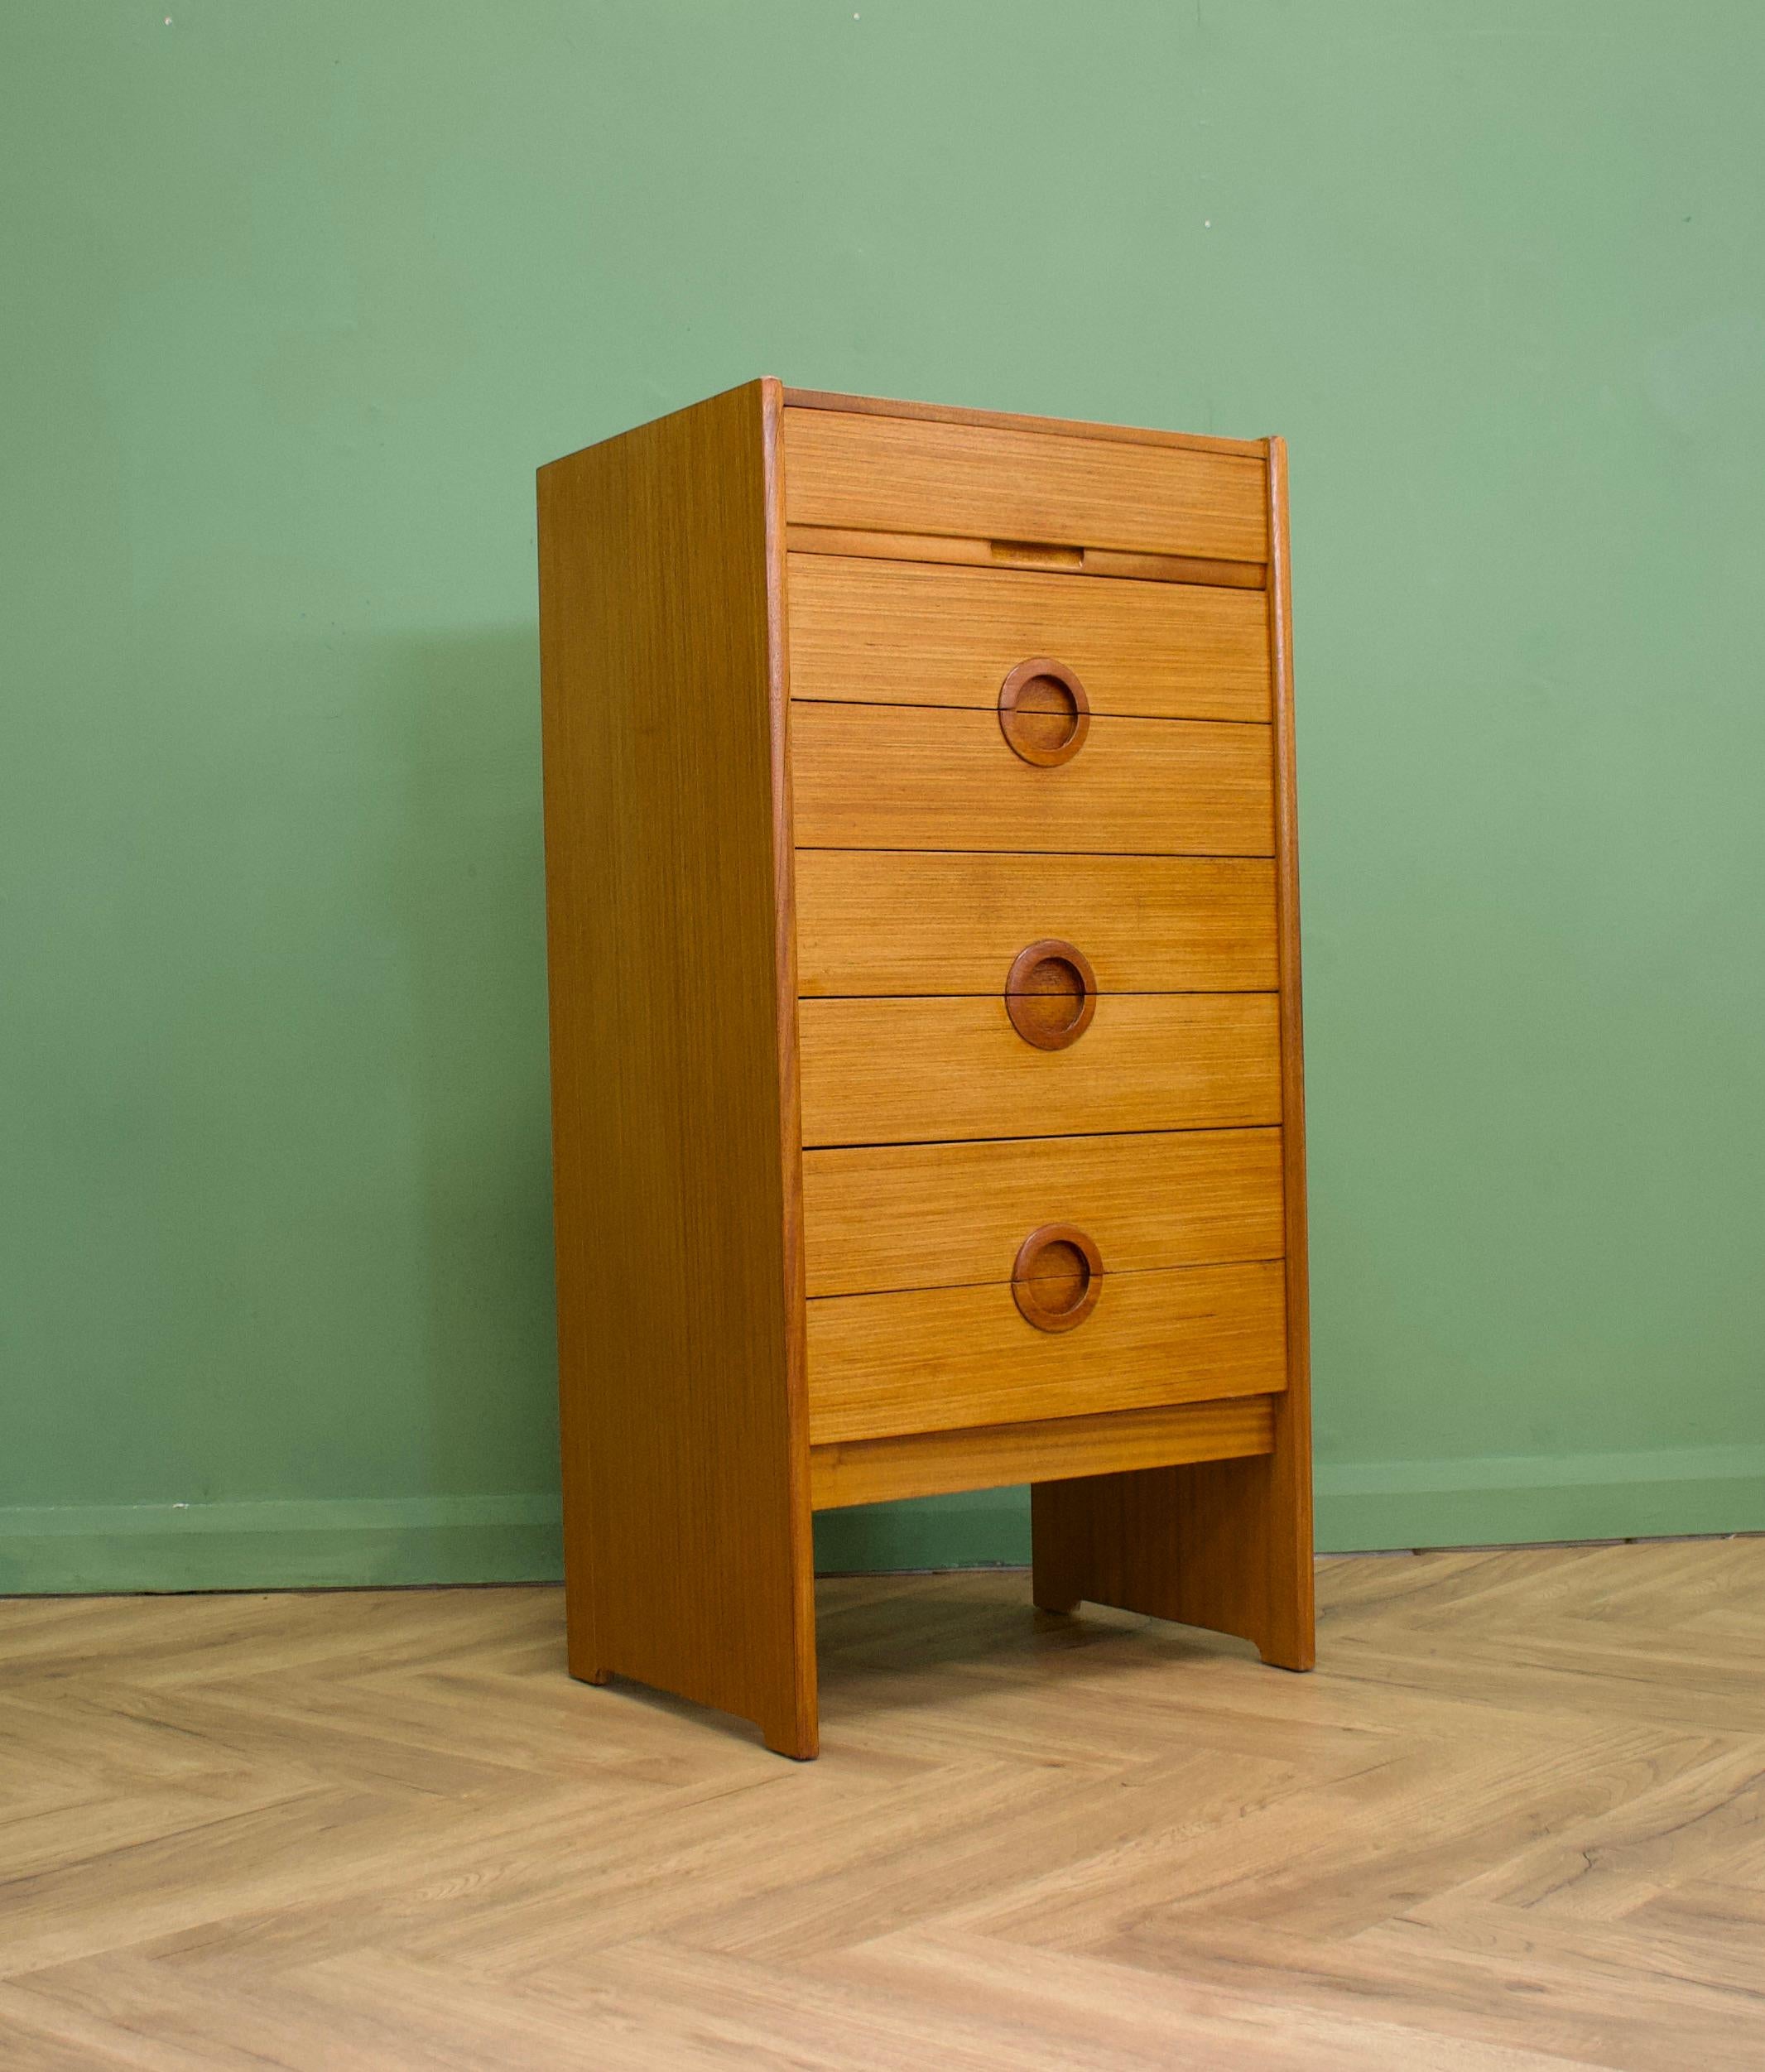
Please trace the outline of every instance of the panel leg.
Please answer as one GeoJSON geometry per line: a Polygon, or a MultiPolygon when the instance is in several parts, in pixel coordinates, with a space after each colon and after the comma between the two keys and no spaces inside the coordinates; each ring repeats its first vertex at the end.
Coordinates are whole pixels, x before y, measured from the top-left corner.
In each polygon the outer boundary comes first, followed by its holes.
{"type": "Polygon", "coordinates": [[[811,1760],[820,1752],[812,1545],[806,1505],[799,1521],[755,1507],[739,1530],[713,1542],[700,1518],[701,1541],[690,1566],[682,1555],[685,1536],[658,1504],[614,1534],[604,1526],[612,1506],[581,1501],[567,1490],[565,1509],[566,1620],[569,1671],[574,1679],[599,1685],[618,1676],[736,1716],[757,1725],[767,1747],[798,1761],[811,1760]]]}
{"type": "Polygon", "coordinates": [[[566,1531],[565,1541],[566,1654],[568,1672],[573,1679],[598,1686],[608,1682],[612,1673],[602,1653],[589,1545],[585,1533],[566,1531]]]}
{"type": "Polygon", "coordinates": [[[610,1680],[611,1672],[601,1664],[591,1641],[579,1641],[574,1619],[567,1619],[567,1671],[574,1680],[594,1685],[603,1685],[610,1680]]]}
{"type": "Polygon", "coordinates": [[[1054,1493],[1073,1487],[1071,1483],[1032,1484],[1032,1601],[1038,1610],[1054,1614],[1069,1613],[1076,1609],[1084,1594],[1082,1536],[1060,1529],[1056,1522],[1060,1515],[1054,1493]]]}
{"type": "Polygon", "coordinates": [[[1278,1425],[1276,1451],[1256,1458],[1128,1472],[1038,1484],[1032,1488],[1033,1594],[1037,1606],[1059,1611],[1081,1599],[1237,1635],[1252,1641],[1267,1663],[1296,1671],[1310,1670],[1315,1661],[1315,1618],[1309,1464],[1278,1425]]]}
{"type": "Polygon", "coordinates": [[[789,1722],[773,1725],[760,1722],[764,1745],[774,1752],[802,1762],[817,1758],[820,1750],[818,1730],[812,1708],[807,1719],[794,1714],[789,1722]]]}

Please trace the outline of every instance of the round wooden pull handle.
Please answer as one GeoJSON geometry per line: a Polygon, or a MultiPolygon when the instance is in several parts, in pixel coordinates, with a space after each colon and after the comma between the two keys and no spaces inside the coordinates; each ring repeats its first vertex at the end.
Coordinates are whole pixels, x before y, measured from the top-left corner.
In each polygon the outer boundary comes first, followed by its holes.
{"type": "Polygon", "coordinates": [[[1006,742],[1021,758],[1037,767],[1055,767],[1076,755],[1084,741],[1091,717],[1087,695],[1075,671],[1050,657],[1036,657],[1020,663],[1005,678],[998,695],[999,723],[1006,742]]]}
{"type": "Polygon", "coordinates": [[[1078,1040],[1089,1025],[1095,1008],[1097,988],[1094,973],[1087,958],[1070,942],[1047,938],[1028,945],[1013,960],[1006,982],[1005,999],[1008,1015],[1019,1036],[1036,1047],[1049,1050],[1065,1048],[1078,1040]]]}
{"type": "Polygon", "coordinates": [[[1103,1270],[1099,1248],[1087,1233],[1075,1226],[1049,1223],[1034,1231],[1024,1240],[1017,1253],[1012,1272],[1012,1295],[1021,1313],[1034,1327],[1050,1333],[1073,1329],[1090,1315],[1100,1296],[1103,1270]]]}

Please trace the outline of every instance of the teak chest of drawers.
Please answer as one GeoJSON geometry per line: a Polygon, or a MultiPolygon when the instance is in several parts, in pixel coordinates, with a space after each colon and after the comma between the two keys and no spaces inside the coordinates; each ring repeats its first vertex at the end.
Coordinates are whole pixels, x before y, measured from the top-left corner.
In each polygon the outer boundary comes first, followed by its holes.
{"type": "Polygon", "coordinates": [[[1248,1637],[1271,1663],[1308,1668],[1313,1630],[1303,1131],[1284,450],[1280,441],[1228,441],[796,392],[763,379],[553,463],[539,473],[546,849],[568,1617],[572,1673],[627,1675],[757,1721],[769,1747],[804,1758],[818,1747],[810,1515],[817,1508],[1027,1481],[1033,1486],[1034,1602],[1051,1612],[1089,1599],[1248,1637]]]}

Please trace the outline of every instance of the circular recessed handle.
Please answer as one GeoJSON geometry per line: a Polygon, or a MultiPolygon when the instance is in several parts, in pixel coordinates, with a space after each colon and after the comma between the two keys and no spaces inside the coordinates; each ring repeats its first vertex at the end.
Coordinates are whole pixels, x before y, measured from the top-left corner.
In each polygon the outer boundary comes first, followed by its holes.
{"type": "Polygon", "coordinates": [[[1097,986],[1094,970],[1083,953],[1070,942],[1050,938],[1027,945],[1014,959],[1007,978],[1005,1000],[1009,1018],[1020,1036],[1036,1048],[1060,1050],[1076,1041],[1089,1025],[1096,1004],[1097,986]]]}
{"type": "Polygon", "coordinates": [[[1055,767],[1075,757],[1084,742],[1090,719],[1089,700],[1083,685],[1073,671],[1050,657],[1036,657],[1019,663],[1005,678],[998,695],[999,722],[1006,742],[1021,758],[1037,767],[1055,767]]]}
{"type": "Polygon", "coordinates": [[[1049,1332],[1069,1331],[1082,1323],[1094,1310],[1101,1292],[1103,1267],[1098,1248],[1088,1234],[1075,1226],[1049,1223],[1032,1232],[1020,1246],[1012,1271],[1012,1295],[1021,1313],[1035,1328],[1049,1332]]]}

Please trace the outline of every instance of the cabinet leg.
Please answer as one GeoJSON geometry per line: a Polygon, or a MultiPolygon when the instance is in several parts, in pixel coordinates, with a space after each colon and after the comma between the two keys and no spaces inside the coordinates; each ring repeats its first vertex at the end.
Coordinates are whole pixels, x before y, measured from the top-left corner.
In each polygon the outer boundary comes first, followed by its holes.
{"type": "Polygon", "coordinates": [[[1045,1573],[1045,1565],[1038,1556],[1032,1571],[1032,1601],[1037,1609],[1051,1614],[1067,1614],[1076,1609],[1080,1601],[1080,1594],[1068,1590],[1053,1580],[1051,1575],[1045,1573]]]}
{"type": "Polygon", "coordinates": [[[761,1722],[763,1743],[772,1752],[802,1762],[815,1759],[820,1753],[819,1736],[815,1722],[812,1717],[806,1720],[796,1718],[783,1725],[769,1725],[761,1722]]]}
{"type": "Polygon", "coordinates": [[[572,1679],[599,1686],[608,1682],[612,1672],[605,1661],[599,1636],[588,1548],[584,1540],[573,1536],[565,1540],[565,1608],[567,1669],[572,1679]]]}
{"type": "Polygon", "coordinates": [[[1037,1609],[1052,1614],[1065,1614],[1075,1611],[1085,1594],[1082,1534],[1057,1527],[1055,1522],[1059,1513],[1056,1493],[1073,1488],[1070,1482],[1032,1485],[1032,1601],[1037,1609]]]}
{"type": "Polygon", "coordinates": [[[753,1722],[768,1749],[797,1760],[812,1759],[819,1748],[812,1554],[806,1507],[798,1531],[786,1514],[756,1515],[714,1542],[700,1517],[700,1546],[664,1540],[658,1506],[618,1516],[615,1491],[597,1505],[567,1503],[565,1541],[567,1656],[572,1678],[603,1685],[616,1675],[753,1722]]]}
{"type": "Polygon", "coordinates": [[[1035,1603],[1046,1609],[1065,1609],[1080,1598],[1248,1638],[1269,1665],[1308,1671],[1315,1661],[1315,1620],[1309,1462],[1286,1457],[1277,1439],[1276,1453],[1254,1458],[1133,1471],[1037,1484],[1032,1488],[1035,1603]]]}

